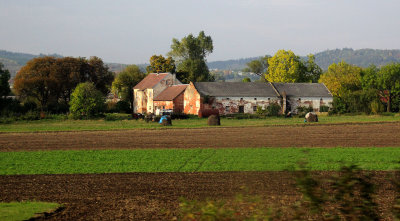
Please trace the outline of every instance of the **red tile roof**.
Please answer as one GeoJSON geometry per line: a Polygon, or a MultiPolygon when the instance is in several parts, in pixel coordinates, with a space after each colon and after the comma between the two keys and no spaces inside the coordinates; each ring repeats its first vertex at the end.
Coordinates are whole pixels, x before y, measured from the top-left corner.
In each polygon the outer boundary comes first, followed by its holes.
{"type": "Polygon", "coordinates": [[[158,83],[165,77],[169,74],[167,73],[158,73],[160,74],[155,73],[151,73],[147,75],[142,81],[137,84],[134,88],[135,89],[143,90],[147,88],[152,88],[158,83]]]}
{"type": "Polygon", "coordinates": [[[186,84],[182,84],[184,85],[174,85],[167,88],[163,91],[155,98],[152,100],[157,101],[170,101],[174,99],[184,91],[188,85],[186,84]]]}

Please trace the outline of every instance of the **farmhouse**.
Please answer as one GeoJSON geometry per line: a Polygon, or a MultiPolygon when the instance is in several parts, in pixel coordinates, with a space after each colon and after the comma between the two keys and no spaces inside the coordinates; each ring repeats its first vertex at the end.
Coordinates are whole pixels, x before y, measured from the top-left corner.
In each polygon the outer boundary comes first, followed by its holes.
{"type": "Polygon", "coordinates": [[[176,78],[175,74],[167,73],[150,73],[140,82],[133,88],[134,92],[134,113],[154,113],[154,99],[159,95],[166,89],[171,86],[176,85],[181,85],[182,83],[176,78]]]}
{"type": "Polygon", "coordinates": [[[154,109],[157,116],[161,111],[166,110],[171,110],[175,113],[183,113],[184,109],[184,92],[188,85],[186,84],[183,84],[179,85],[173,85],[168,87],[163,91],[156,97],[153,99],[154,109]]]}
{"type": "Polygon", "coordinates": [[[176,113],[183,113],[203,116],[209,113],[218,113],[222,115],[236,113],[256,113],[258,107],[264,109],[268,106],[273,103],[280,105],[284,113],[290,111],[296,114],[298,106],[312,107],[316,112],[320,111],[321,106],[331,106],[333,98],[331,94],[324,84],[320,83],[273,83],[251,82],[247,83],[241,82],[191,82],[187,85],[181,83],[173,74],[167,73],[151,73],[138,84],[134,88],[134,113],[154,113],[158,114],[164,110],[170,110],[176,113]]]}

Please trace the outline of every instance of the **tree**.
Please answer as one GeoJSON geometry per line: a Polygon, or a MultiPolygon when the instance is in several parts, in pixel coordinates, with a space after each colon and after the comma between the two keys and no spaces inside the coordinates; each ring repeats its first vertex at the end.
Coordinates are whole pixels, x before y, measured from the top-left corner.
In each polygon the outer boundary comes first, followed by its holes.
{"type": "Polygon", "coordinates": [[[373,64],[367,68],[363,69],[361,73],[361,85],[363,89],[364,90],[372,88],[376,89],[380,88],[378,86],[378,76],[379,68],[378,68],[373,64]]]}
{"type": "Polygon", "coordinates": [[[308,56],[308,60],[304,63],[306,70],[304,78],[305,81],[310,81],[314,83],[318,82],[319,78],[323,71],[322,70],[315,62],[315,57],[313,54],[309,54],[308,56]]]}
{"type": "Polygon", "coordinates": [[[185,83],[200,81],[214,81],[210,73],[206,64],[206,56],[213,51],[213,45],[211,37],[205,35],[204,31],[201,31],[197,37],[195,37],[191,34],[179,40],[174,38],[172,41],[171,50],[168,54],[170,56],[177,62],[177,75],[178,79],[185,83]]]}
{"type": "Polygon", "coordinates": [[[158,55],[153,55],[150,59],[150,65],[146,67],[147,73],[167,73],[167,72],[171,73],[175,73],[176,69],[175,62],[172,58],[172,57],[165,58],[161,55],[157,56],[158,55]]]}
{"type": "Polygon", "coordinates": [[[77,86],[74,90],[71,95],[70,106],[70,112],[73,118],[90,118],[96,116],[104,110],[105,99],[102,93],[98,90],[96,88],[92,82],[84,82],[86,83],[81,83],[77,85],[77,86]]]}
{"type": "Polygon", "coordinates": [[[15,78],[14,87],[16,94],[22,97],[30,97],[34,98],[37,102],[42,112],[46,108],[48,103],[50,99],[56,99],[57,89],[57,81],[52,73],[53,69],[52,69],[56,59],[52,57],[39,57],[28,61],[26,65],[18,72],[15,78]]]}
{"type": "Polygon", "coordinates": [[[379,86],[381,90],[385,90],[388,94],[387,95],[388,99],[387,104],[387,112],[391,112],[391,106],[394,92],[399,92],[400,90],[400,63],[392,63],[382,67],[378,73],[378,86],[379,86]]]}
{"type": "Polygon", "coordinates": [[[80,83],[88,81],[94,83],[95,87],[105,95],[109,92],[114,76],[100,58],[92,57],[88,60],[84,58],[77,58],[67,57],[63,58],[45,57],[40,57],[31,60],[17,73],[14,86],[17,94],[22,97],[31,97],[36,100],[42,110],[47,107],[49,103],[60,105],[60,102],[68,104],[72,90],[80,83]]]}
{"type": "Polygon", "coordinates": [[[332,95],[340,97],[347,93],[352,91],[356,91],[361,89],[361,68],[353,65],[348,64],[343,61],[336,64],[335,62],[328,67],[328,71],[321,75],[319,82],[325,84],[332,94],[332,95]]]}
{"type": "Polygon", "coordinates": [[[10,93],[11,92],[9,83],[10,75],[9,71],[7,69],[3,69],[4,67],[2,63],[0,63],[0,99],[5,99],[10,93]]]}
{"type": "Polygon", "coordinates": [[[268,55],[265,56],[260,58],[256,60],[251,61],[246,64],[247,67],[242,71],[246,72],[251,72],[261,76],[266,73],[267,73],[268,67],[268,59],[271,57],[268,55]]]}
{"type": "Polygon", "coordinates": [[[86,81],[89,81],[94,83],[95,87],[105,95],[109,93],[111,88],[110,87],[114,79],[114,75],[104,63],[101,59],[95,56],[94,56],[87,60],[87,62],[89,65],[90,70],[88,78],[86,81]]]}
{"type": "Polygon", "coordinates": [[[129,102],[131,110],[133,110],[133,104],[134,100],[133,93],[133,87],[141,81],[145,76],[145,74],[141,71],[139,67],[135,65],[129,65],[120,73],[117,76],[112,84],[112,90],[119,95],[121,95],[122,100],[129,102]]]}
{"type": "Polygon", "coordinates": [[[303,73],[305,69],[304,65],[300,59],[300,57],[296,55],[291,51],[279,50],[274,56],[268,59],[268,73],[264,76],[268,82],[286,82],[290,83],[297,82],[302,82],[304,79],[303,73]]]}

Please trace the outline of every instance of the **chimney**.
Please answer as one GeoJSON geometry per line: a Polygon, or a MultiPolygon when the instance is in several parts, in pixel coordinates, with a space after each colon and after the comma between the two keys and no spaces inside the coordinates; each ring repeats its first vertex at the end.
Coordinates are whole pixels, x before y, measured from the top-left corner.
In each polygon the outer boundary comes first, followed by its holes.
{"type": "Polygon", "coordinates": [[[175,85],[176,83],[176,75],[174,72],[172,75],[172,85],[175,85]]]}

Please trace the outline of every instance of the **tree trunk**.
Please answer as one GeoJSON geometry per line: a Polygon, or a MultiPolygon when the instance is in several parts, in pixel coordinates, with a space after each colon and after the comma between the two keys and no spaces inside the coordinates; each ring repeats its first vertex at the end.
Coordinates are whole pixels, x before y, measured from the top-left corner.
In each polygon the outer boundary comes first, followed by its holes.
{"type": "Polygon", "coordinates": [[[391,93],[390,89],[388,93],[387,108],[387,112],[391,112],[391,93]]]}

